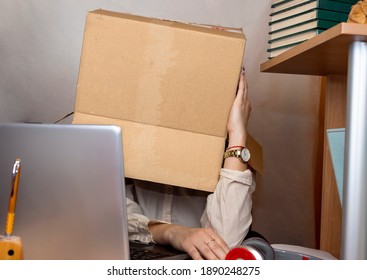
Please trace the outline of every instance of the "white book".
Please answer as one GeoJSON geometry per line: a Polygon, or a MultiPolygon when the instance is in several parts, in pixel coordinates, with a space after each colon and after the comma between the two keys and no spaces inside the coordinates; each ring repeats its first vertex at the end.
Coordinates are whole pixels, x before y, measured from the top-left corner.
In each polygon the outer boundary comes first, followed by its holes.
{"type": "Polygon", "coordinates": [[[338,24],[336,23],[338,22],[324,21],[330,23],[327,25],[323,25],[319,24],[319,21],[315,20],[314,21],[310,21],[302,24],[298,24],[293,26],[290,26],[289,28],[274,32],[275,33],[270,33],[270,41],[272,41],[276,39],[294,34],[296,34],[307,30],[319,28],[320,29],[325,29],[325,30],[329,28],[333,25],[334,25],[338,24]]]}
{"type": "Polygon", "coordinates": [[[273,49],[274,50],[270,49],[268,51],[269,55],[268,56],[269,60],[271,58],[273,58],[290,49],[294,47],[294,45],[290,45],[292,46],[287,46],[283,48],[273,49]]]}
{"type": "Polygon", "coordinates": [[[296,24],[300,22],[309,21],[317,18],[317,14],[315,13],[306,13],[283,21],[275,22],[270,24],[270,32],[273,32],[277,30],[291,26],[296,24]]]}
{"type": "MultiPolygon", "coordinates": [[[[286,2],[286,0],[273,0],[273,4],[276,4],[280,2],[286,2]]],[[[289,0],[291,1],[293,0],[289,0]]],[[[287,0],[287,2],[288,2],[288,1],[287,0]]]]}
{"type": "Polygon", "coordinates": [[[271,21],[274,22],[289,17],[314,9],[318,7],[318,1],[314,1],[307,4],[288,10],[281,12],[277,14],[272,14],[271,17],[271,21]]]}
{"type": "Polygon", "coordinates": [[[299,4],[310,1],[311,0],[295,0],[291,1],[283,1],[285,2],[278,5],[274,5],[276,6],[272,8],[272,13],[275,13],[282,10],[293,7],[299,4]]]}
{"type": "Polygon", "coordinates": [[[291,36],[284,37],[270,42],[270,47],[271,49],[276,48],[283,46],[302,42],[316,36],[317,35],[322,32],[318,29],[314,29],[291,36]]]}

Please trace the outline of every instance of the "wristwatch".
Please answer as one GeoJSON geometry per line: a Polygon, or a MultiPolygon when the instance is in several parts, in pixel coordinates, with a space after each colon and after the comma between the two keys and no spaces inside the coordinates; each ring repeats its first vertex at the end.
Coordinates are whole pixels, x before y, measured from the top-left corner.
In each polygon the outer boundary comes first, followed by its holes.
{"type": "Polygon", "coordinates": [[[236,149],[228,150],[224,152],[224,159],[225,159],[229,157],[236,157],[243,163],[247,163],[250,159],[250,151],[245,147],[240,148],[242,149],[236,149]]]}

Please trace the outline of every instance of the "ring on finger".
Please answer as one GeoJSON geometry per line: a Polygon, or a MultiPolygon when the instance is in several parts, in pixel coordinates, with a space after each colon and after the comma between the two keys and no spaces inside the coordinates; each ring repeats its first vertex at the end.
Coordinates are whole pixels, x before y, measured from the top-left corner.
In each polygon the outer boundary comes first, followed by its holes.
{"type": "Polygon", "coordinates": [[[204,243],[208,246],[210,242],[212,242],[216,240],[213,238],[212,237],[209,241],[205,242],[204,243]]]}

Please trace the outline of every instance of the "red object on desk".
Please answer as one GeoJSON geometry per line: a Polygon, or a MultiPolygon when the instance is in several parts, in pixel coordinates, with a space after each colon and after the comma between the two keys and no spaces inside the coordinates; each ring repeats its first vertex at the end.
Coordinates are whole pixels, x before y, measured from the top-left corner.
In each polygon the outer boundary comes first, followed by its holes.
{"type": "Polygon", "coordinates": [[[256,255],[260,256],[259,255],[251,251],[251,250],[249,247],[245,246],[241,247],[237,247],[230,250],[227,254],[225,260],[254,260],[261,259],[263,258],[257,258],[256,255]]]}

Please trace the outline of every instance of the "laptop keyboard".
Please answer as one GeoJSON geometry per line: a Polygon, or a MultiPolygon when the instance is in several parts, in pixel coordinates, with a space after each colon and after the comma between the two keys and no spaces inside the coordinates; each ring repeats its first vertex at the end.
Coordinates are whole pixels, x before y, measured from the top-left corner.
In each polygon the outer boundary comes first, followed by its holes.
{"type": "Polygon", "coordinates": [[[156,244],[144,244],[139,242],[129,241],[130,253],[130,260],[166,260],[171,259],[180,260],[189,259],[189,256],[184,252],[178,251],[173,248],[169,246],[162,245],[156,244]]]}
{"type": "Polygon", "coordinates": [[[171,256],[174,255],[167,252],[168,253],[155,252],[148,250],[140,248],[130,248],[130,259],[133,260],[144,260],[163,259],[171,256]]]}

